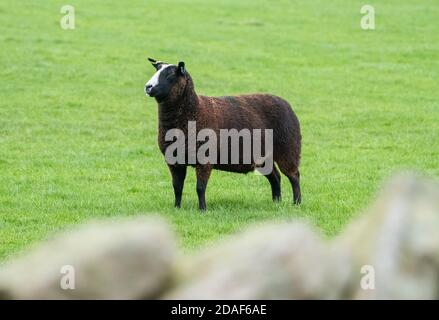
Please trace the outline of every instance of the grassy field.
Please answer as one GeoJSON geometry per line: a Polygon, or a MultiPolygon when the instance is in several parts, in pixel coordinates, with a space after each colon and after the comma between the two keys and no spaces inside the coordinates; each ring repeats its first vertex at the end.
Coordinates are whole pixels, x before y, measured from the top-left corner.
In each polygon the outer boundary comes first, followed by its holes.
{"type": "Polygon", "coordinates": [[[4,261],[26,247],[72,225],[95,219],[156,213],[168,219],[177,230],[184,248],[191,250],[242,228],[251,223],[277,219],[305,218],[318,226],[329,237],[334,235],[370,201],[385,178],[401,169],[413,169],[430,176],[439,177],[439,4],[438,0],[372,1],[376,11],[376,30],[366,31],[360,29],[360,9],[364,2],[355,0],[317,1],[261,1],[247,0],[205,1],[172,1],[162,0],[118,2],[74,0],[68,2],[76,8],[76,30],[67,31],[60,28],[62,1],[9,1],[0,2],[0,260],[4,261]],[[154,71],[146,60],[147,56],[173,63],[184,60],[200,95],[219,95],[258,92],[268,92],[284,97],[291,103],[302,124],[303,148],[301,172],[303,204],[299,207],[292,206],[290,184],[283,176],[283,203],[272,204],[269,184],[265,178],[254,174],[240,175],[214,171],[207,190],[208,211],[203,216],[198,213],[193,169],[189,169],[181,210],[173,209],[173,194],[170,175],[156,143],[157,107],[154,100],[144,96],[143,87],[154,71]]]}

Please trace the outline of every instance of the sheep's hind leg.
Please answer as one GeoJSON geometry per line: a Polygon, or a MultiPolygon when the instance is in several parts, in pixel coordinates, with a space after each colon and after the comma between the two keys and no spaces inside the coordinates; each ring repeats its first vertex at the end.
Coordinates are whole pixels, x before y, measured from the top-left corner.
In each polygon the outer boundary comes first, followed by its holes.
{"type": "Polygon", "coordinates": [[[177,166],[169,165],[169,167],[172,177],[173,189],[174,187],[175,202],[174,206],[179,209],[181,205],[182,194],[187,170],[187,166],[177,166]]]}
{"type": "Polygon", "coordinates": [[[278,164],[280,171],[287,176],[292,186],[293,196],[293,200],[294,204],[300,204],[301,202],[300,176],[300,173],[296,166],[295,166],[288,162],[285,162],[279,161],[278,164]]]}
{"type": "Polygon", "coordinates": [[[300,180],[300,173],[298,170],[297,173],[293,175],[288,177],[292,186],[293,192],[293,198],[294,204],[299,204],[301,203],[301,199],[300,180]]]}
{"type": "Polygon", "coordinates": [[[281,177],[279,172],[274,164],[273,165],[273,169],[271,173],[265,176],[269,181],[271,186],[272,192],[272,200],[276,202],[281,201],[281,177]]]}
{"type": "Polygon", "coordinates": [[[211,165],[206,164],[208,165],[197,165],[196,168],[196,174],[197,182],[196,187],[199,203],[199,209],[202,211],[206,211],[205,193],[207,185],[210,175],[212,169],[211,165]]]}

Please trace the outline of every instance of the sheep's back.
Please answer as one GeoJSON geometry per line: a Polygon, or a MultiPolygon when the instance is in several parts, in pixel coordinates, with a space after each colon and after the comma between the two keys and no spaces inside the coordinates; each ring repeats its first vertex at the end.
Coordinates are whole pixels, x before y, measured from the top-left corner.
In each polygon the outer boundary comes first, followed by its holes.
{"type": "Polygon", "coordinates": [[[256,129],[273,129],[274,134],[285,134],[289,132],[300,134],[300,126],[297,118],[288,102],[281,98],[273,95],[265,94],[250,94],[248,95],[213,97],[200,96],[200,102],[201,109],[199,122],[205,125],[202,127],[210,127],[213,129],[230,129],[234,128],[239,130],[246,128],[251,130],[256,129]]]}

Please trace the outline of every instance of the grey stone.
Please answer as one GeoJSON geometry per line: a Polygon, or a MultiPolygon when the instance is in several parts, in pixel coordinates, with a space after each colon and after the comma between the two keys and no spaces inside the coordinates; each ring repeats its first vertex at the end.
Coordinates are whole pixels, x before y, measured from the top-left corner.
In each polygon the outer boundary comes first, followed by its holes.
{"type": "Polygon", "coordinates": [[[352,222],[342,234],[335,241],[336,245],[352,253],[354,263],[353,267],[354,271],[348,297],[360,299],[438,299],[439,289],[439,188],[437,183],[413,175],[403,174],[392,179],[387,185],[375,203],[358,219],[352,222]],[[366,289],[361,286],[361,279],[367,274],[363,274],[359,271],[365,265],[372,266],[374,271],[375,285],[373,289],[366,289]]]}
{"type": "Polygon", "coordinates": [[[329,246],[318,238],[316,234],[306,225],[301,223],[288,223],[263,226],[249,230],[243,234],[235,236],[213,247],[208,248],[198,255],[188,258],[180,267],[179,286],[163,297],[174,299],[302,299],[311,298],[315,299],[336,298],[343,289],[350,273],[349,256],[329,246]]]}
{"type": "MultiPolygon", "coordinates": [[[[175,260],[175,245],[174,238],[168,227],[163,221],[153,218],[135,218],[89,224],[68,232],[45,243],[7,265],[0,272],[0,294],[3,298],[26,299],[122,299],[155,298],[167,287],[172,279],[172,272],[175,260]],[[74,270],[74,289],[61,289],[61,282],[66,280],[65,275],[61,273],[63,266],[72,266],[74,270]]],[[[71,270],[62,270],[72,276],[71,270]]]]}

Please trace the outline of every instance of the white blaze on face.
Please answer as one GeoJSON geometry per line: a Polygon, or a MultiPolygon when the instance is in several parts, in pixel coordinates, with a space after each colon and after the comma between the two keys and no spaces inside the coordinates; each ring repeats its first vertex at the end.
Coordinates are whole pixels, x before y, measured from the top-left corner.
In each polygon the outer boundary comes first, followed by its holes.
{"type": "Polygon", "coordinates": [[[146,84],[146,86],[156,87],[159,83],[159,79],[161,72],[167,68],[167,67],[171,65],[168,64],[162,64],[160,68],[146,84]]]}

